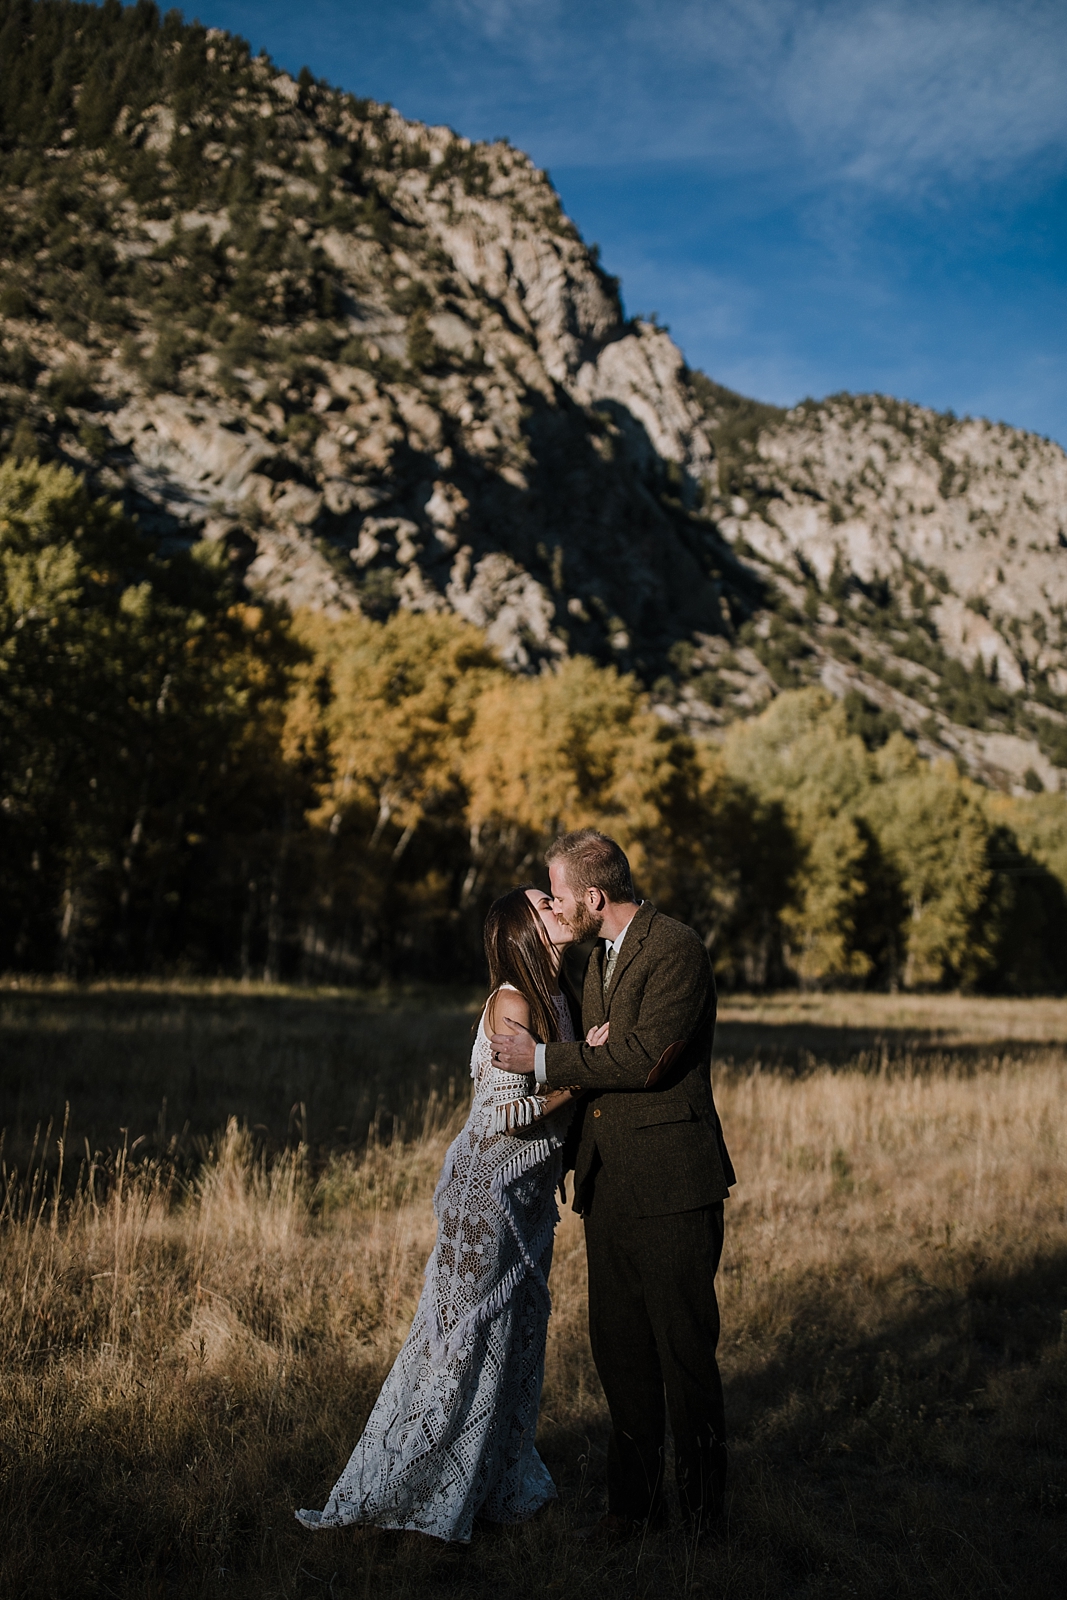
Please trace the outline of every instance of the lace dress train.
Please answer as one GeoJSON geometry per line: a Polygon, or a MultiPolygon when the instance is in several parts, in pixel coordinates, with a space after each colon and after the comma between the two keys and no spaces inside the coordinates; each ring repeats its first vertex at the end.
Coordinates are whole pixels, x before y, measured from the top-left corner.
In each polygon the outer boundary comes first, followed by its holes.
{"type": "MultiPolygon", "coordinates": [[[[311,1530],[361,1524],[418,1531],[444,1540],[469,1541],[475,1515],[497,1522],[524,1521],[555,1495],[554,1485],[534,1446],[550,1303],[547,1281],[558,1214],[555,1198],[568,1110],[544,1118],[532,1082],[494,1069],[483,1016],[471,1056],[475,1090],[469,1118],[447,1153],[433,1202],[439,1229],[411,1329],[379,1395],[362,1435],[322,1511],[299,1510],[296,1518],[311,1530]]],[[[563,996],[557,1002],[564,1038],[573,1036],[563,996]]]]}

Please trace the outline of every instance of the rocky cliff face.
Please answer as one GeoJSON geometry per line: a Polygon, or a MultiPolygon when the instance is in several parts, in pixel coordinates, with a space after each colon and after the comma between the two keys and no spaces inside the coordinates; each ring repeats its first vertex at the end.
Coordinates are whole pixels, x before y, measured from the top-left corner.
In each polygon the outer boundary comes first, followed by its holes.
{"type": "Polygon", "coordinates": [[[7,26],[12,86],[3,134],[2,399],[8,448],[59,453],[126,498],[149,532],[223,547],[250,590],[297,607],[452,609],[483,628],[513,668],[532,671],[577,650],[641,673],[666,716],[711,733],[789,685],[818,680],[848,698],[859,729],[873,741],[900,724],[931,754],[951,749],[984,778],[1010,786],[1058,785],[1066,757],[1067,457],[1046,440],[881,399],[844,397],[775,414],[690,373],[666,331],[623,318],[616,288],[563,214],[547,177],[505,142],[481,146],[253,60],[239,40],[171,23],[131,44],[133,23],[86,11],[101,38],[68,48],[59,85],[47,38],[7,26]]]}
{"type": "Polygon", "coordinates": [[[105,152],[80,147],[75,113],[41,155],[32,184],[7,185],[4,208],[16,247],[5,261],[7,376],[36,375],[27,408],[39,438],[87,465],[95,452],[100,482],[127,495],[149,530],[228,543],[253,590],[298,606],[451,608],[487,630],[507,662],[524,669],[577,649],[653,674],[678,636],[747,612],[756,590],[725,547],[710,563],[704,547],[715,535],[691,513],[713,455],[677,349],[662,330],[623,321],[616,290],[564,216],[547,177],[507,144],[482,147],[249,61],[229,39],[189,32],[176,42],[232,89],[176,116],[173,99],[120,109],[105,152]],[[56,226],[40,219],[42,192],[80,252],[107,257],[107,314],[69,315],[81,267],[34,272],[23,238],[54,258],[56,226]]]}
{"type": "Polygon", "coordinates": [[[805,676],[818,678],[835,693],[858,695],[916,736],[929,755],[948,748],[988,781],[1060,786],[1056,762],[1063,763],[1067,576],[1067,458],[1057,445],[999,424],[944,415],[879,396],[839,396],[764,420],[726,463],[714,506],[719,533],[786,596],[796,615],[804,616],[805,676]]]}

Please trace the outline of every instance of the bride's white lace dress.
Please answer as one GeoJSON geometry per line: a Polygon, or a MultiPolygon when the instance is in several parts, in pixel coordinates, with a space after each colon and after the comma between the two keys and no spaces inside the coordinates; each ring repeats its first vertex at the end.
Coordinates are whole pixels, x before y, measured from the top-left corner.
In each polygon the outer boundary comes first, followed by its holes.
{"type": "MultiPolygon", "coordinates": [[[[555,1495],[555,1487],[534,1446],[550,1303],[547,1281],[558,1214],[555,1198],[570,1107],[544,1118],[531,1075],[524,1079],[493,1068],[483,1012],[472,1053],[473,1101],[466,1125],[448,1150],[433,1202],[439,1228],[412,1327],[374,1406],[362,1436],[322,1511],[300,1510],[295,1515],[309,1529],[335,1528],[356,1523],[417,1531],[445,1540],[468,1541],[475,1516],[498,1522],[524,1521],[555,1495]]],[[[562,1038],[574,1038],[565,1001],[556,998],[562,1038]]]]}

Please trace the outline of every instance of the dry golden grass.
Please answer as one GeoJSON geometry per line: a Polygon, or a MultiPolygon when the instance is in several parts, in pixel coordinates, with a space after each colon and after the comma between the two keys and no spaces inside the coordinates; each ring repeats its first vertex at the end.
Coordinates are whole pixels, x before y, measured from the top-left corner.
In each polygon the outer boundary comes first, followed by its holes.
{"type": "Polygon", "coordinates": [[[1006,1040],[1061,1042],[1067,1039],[1067,998],[1028,999],[966,995],[859,992],[826,993],[783,991],[767,994],[725,996],[719,1007],[720,1021],[728,1026],[748,1022],[770,1024],[779,1028],[812,1025],[824,1028],[867,1029],[887,1039],[901,1034],[928,1041],[935,1038],[956,1043],[1001,1043],[1006,1040]]]}
{"type": "MultiPolygon", "coordinates": [[[[730,1203],[722,1277],[723,1366],[735,1443],[728,1539],[696,1554],[677,1535],[596,1559],[570,1536],[600,1509],[606,1415],[584,1335],[584,1253],[579,1222],[566,1213],[558,1234],[541,1446],[562,1492],[559,1505],[525,1528],[481,1532],[466,1557],[451,1558],[392,1536],[308,1535],[291,1519],[294,1505],[320,1503],[348,1453],[409,1322],[433,1235],[429,1197],[457,1109],[423,1091],[421,1130],[358,1152],[268,1148],[234,1124],[194,1158],[106,1156],[74,1177],[69,1141],[60,1190],[54,1141],[36,1180],[10,1172],[0,1225],[0,1595],[64,1597],[506,1594],[797,1596],[1061,1596],[1067,1571],[1067,1057],[1021,1018],[1022,1049],[967,1051],[944,1050],[946,1029],[981,1028],[953,1003],[910,1020],[910,1053],[827,1051],[836,1064],[771,1072],[748,1061],[724,1071],[717,1094],[741,1181],[730,1203]]],[[[885,1030],[887,1017],[863,1011],[855,1006],[770,1010],[783,1036],[767,1058],[805,1065],[793,1028],[885,1030]]],[[[456,1048],[470,1015],[450,1002],[429,1059],[456,1048]]],[[[383,1007],[383,1034],[403,1025],[383,1007]]],[[[21,1015],[23,1059],[32,1031],[21,1015]]]]}

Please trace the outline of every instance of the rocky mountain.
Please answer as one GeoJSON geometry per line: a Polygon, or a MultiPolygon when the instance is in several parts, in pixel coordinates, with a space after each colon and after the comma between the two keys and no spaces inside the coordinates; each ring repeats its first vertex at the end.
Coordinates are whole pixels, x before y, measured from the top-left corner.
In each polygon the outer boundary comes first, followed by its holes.
{"type": "Polygon", "coordinates": [[[147,534],[218,547],[253,593],[291,605],[368,612],[451,609],[478,625],[515,670],[535,670],[576,651],[639,673],[665,716],[711,734],[788,687],[818,681],[846,700],[855,726],[872,745],[902,726],[927,756],[950,751],[980,777],[1007,788],[1059,787],[1067,759],[1067,459],[1057,445],[1003,426],[945,416],[886,398],[840,396],[783,412],[743,399],[690,369],[664,328],[624,317],[616,284],[564,214],[547,175],[507,143],[477,144],[252,57],[243,41],[137,6],[0,2],[0,405],[5,449],[69,460],[136,511],[147,534]]]}
{"type": "MultiPolygon", "coordinates": [[[[816,679],[854,705],[860,731],[900,725],[929,757],[948,750],[977,775],[999,786],[1058,787],[1067,752],[1064,718],[1067,570],[1067,457],[1057,444],[1000,424],[939,413],[881,396],[840,395],[775,414],[765,407],[730,432],[734,405],[711,435],[720,439],[716,493],[707,502],[719,534],[780,596],[778,607],[741,630],[762,638],[761,662],[780,686],[816,679]]],[[[715,421],[717,396],[699,374],[691,379],[715,421]]],[[[701,666],[721,661],[725,650],[718,640],[694,656],[701,666]]]]}

